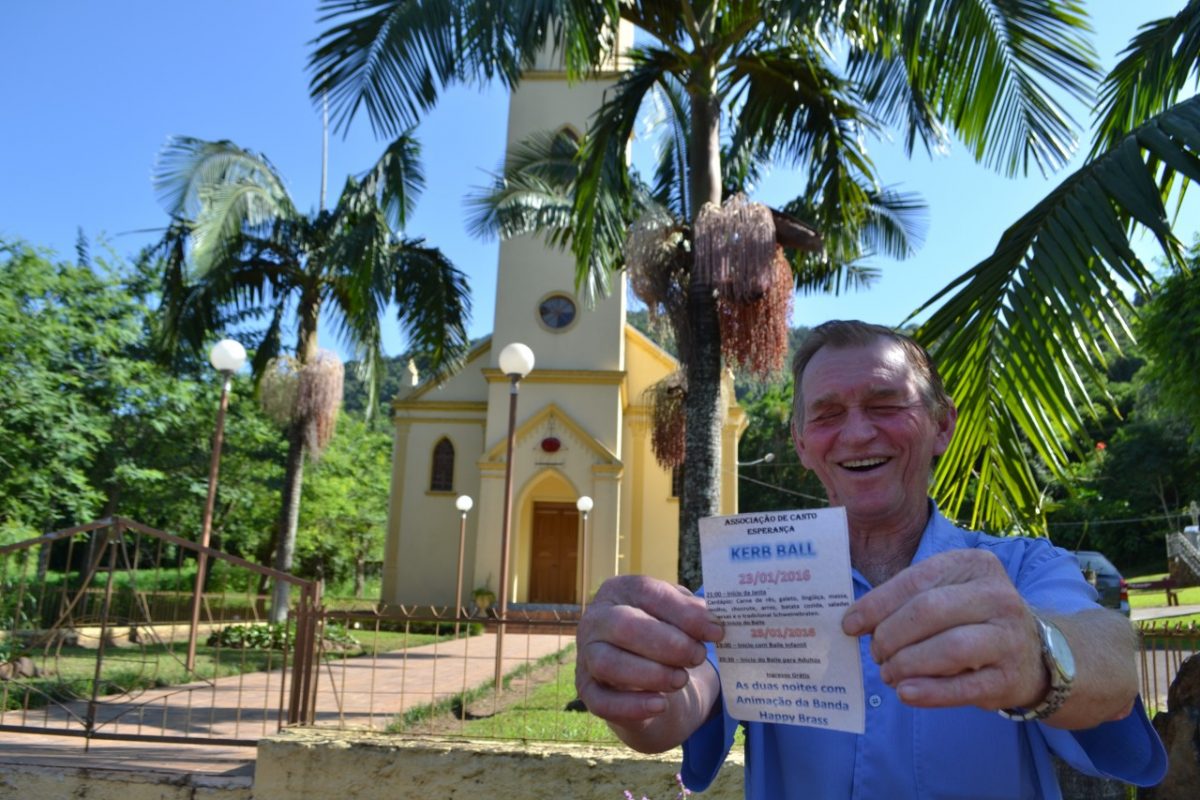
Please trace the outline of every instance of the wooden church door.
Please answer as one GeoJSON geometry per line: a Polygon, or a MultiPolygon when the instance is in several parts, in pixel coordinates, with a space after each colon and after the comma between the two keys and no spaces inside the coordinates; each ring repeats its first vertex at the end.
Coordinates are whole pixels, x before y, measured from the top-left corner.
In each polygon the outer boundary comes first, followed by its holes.
{"type": "Polygon", "coordinates": [[[576,595],[576,576],[578,569],[578,551],[579,515],[574,505],[569,503],[534,503],[530,574],[529,603],[546,603],[569,604],[578,602],[576,595]]]}

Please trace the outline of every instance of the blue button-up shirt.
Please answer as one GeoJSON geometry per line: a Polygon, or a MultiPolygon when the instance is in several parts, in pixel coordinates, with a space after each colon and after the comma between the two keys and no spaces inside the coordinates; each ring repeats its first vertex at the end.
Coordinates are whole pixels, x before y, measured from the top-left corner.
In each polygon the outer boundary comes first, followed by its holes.
{"type": "MultiPolygon", "coordinates": [[[[683,782],[699,792],[711,783],[729,750],[738,724],[745,725],[745,779],[747,800],[842,798],[893,800],[897,798],[1061,798],[1051,757],[1052,752],[1082,772],[1149,786],[1160,781],[1166,770],[1166,755],[1139,702],[1127,718],[1081,731],[1065,731],[1034,722],[1014,722],[977,707],[929,709],[906,706],[883,680],[869,652],[870,636],[860,637],[860,658],[863,669],[866,727],[863,735],[760,722],[740,723],[729,716],[724,706],[684,743],[683,782]]],[[[1063,614],[1095,608],[1095,590],[1083,579],[1075,557],[1042,539],[1000,538],[959,529],[933,509],[913,563],[951,549],[976,548],[989,550],[999,558],[1023,598],[1034,607],[1063,614]]],[[[852,571],[856,599],[873,588],[857,570],[852,571]]],[[[716,666],[715,650],[709,645],[709,660],[716,666]]]]}

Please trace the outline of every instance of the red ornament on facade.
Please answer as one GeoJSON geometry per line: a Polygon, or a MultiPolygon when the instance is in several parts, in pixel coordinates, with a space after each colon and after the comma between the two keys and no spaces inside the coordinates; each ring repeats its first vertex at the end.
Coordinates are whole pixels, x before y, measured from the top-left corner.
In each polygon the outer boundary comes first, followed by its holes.
{"type": "Polygon", "coordinates": [[[561,447],[561,442],[557,437],[551,436],[543,439],[540,444],[542,451],[549,453],[556,453],[561,447]]]}

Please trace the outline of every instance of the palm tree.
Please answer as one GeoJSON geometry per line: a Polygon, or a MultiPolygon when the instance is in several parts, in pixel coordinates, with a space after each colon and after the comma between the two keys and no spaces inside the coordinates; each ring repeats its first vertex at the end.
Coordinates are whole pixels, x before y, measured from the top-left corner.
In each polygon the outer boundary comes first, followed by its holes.
{"type": "MultiPolygon", "coordinates": [[[[315,456],[328,440],[340,395],[341,373],[318,348],[318,328],[323,315],[334,322],[343,341],[355,352],[369,394],[368,413],[374,408],[382,364],[381,321],[390,302],[397,306],[397,320],[414,350],[427,355],[433,365],[448,363],[464,352],[468,343],[465,327],[470,305],[466,278],[438,249],[399,234],[423,186],[417,142],[406,133],[390,145],[372,168],[358,178],[348,177],[335,207],[309,216],[298,212],[275,168],[264,155],[240,148],[232,142],[176,137],[163,149],[154,171],[154,185],[173,222],[155,249],[165,260],[159,334],[162,351],[170,354],[184,348],[196,351],[216,332],[264,318],[269,320],[255,351],[251,366],[257,380],[298,374],[297,400],[286,412],[289,447],[275,547],[274,567],[289,572],[294,549],[305,455],[315,456]],[[294,361],[282,361],[285,323],[295,319],[294,361]]],[[[288,607],[278,585],[271,618],[280,622],[288,607]]]]}
{"type": "MultiPolygon", "coordinates": [[[[312,59],[314,96],[328,93],[342,126],[363,106],[377,131],[391,135],[405,128],[436,103],[439,91],[449,84],[497,81],[512,87],[547,43],[557,49],[570,76],[583,77],[610,63],[613,35],[622,20],[635,25],[648,40],[627,53],[630,65],[582,137],[571,207],[570,244],[576,258],[578,285],[603,289],[608,271],[621,268],[626,215],[618,205],[631,195],[625,156],[634,124],[653,90],[677,91],[682,103],[673,117],[684,132],[676,168],[686,175],[685,236],[694,236],[705,206],[719,208],[726,199],[722,143],[735,164],[784,163],[804,174],[803,194],[795,205],[824,238],[854,244],[870,218],[871,194],[880,184],[862,138],[889,125],[903,129],[908,147],[938,148],[952,131],[977,158],[1012,175],[1032,164],[1049,171],[1064,164],[1074,143],[1071,121],[1046,90],[1049,84],[1083,98],[1097,74],[1082,11],[1077,2],[902,2],[898,0],[774,0],[546,2],[327,0],[321,7],[337,23],[320,37],[312,59]],[[832,53],[845,52],[845,69],[836,66],[832,53]]],[[[714,274],[701,259],[683,264],[686,286],[681,317],[687,322],[686,469],[680,523],[680,580],[693,587],[700,581],[697,520],[714,512],[719,473],[720,378],[723,346],[714,274]]],[[[828,283],[836,283],[858,249],[848,246],[792,255],[791,269],[802,278],[820,266],[828,283]]]]}

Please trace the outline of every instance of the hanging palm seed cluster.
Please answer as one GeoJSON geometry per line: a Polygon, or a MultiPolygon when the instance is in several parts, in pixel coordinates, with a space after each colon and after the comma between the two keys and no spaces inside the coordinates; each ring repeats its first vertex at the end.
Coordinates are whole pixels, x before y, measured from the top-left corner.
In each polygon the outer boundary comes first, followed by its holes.
{"type": "Polygon", "coordinates": [[[685,417],[686,378],[681,370],[645,389],[644,396],[651,410],[651,445],[657,462],[665,468],[674,468],[683,465],[685,450],[685,417]]]}
{"type": "Polygon", "coordinates": [[[706,204],[698,214],[695,225],[695,256],[692,278],[712,287],[716,295],[723,356],[729,362],[741,365],[757,376],[765,378],[781,369],[786,355],[793,288],[791,268],[776,237],[776,228],[772,211],[764,205],[748,202],[744,195],[734,194],[721,206],[706,204]]]}
{"type": "Polygon", "coordinates": [[[304,365],[291,356],[280,356],[273,360],[264,372],[259,388],[260,405],[266,415],[282,427],[298,421],[302,423],[306,450],[313,460],[318,458],[334,434],[337,416],[343,398],[344,367],[335,353],[320,349],[311,363],[304,365]]]}
{"type": "Polygon", "coordinates": [[[258,386],[258,394],[260,406],[264,413],[279,426],[284,427],[291,423],[294,416],[298,391],[300,364],[298,360],[287,354],[272,359],[264,370],[258,386]]]}
{"type": "Polygon", "coordinates": [[[626,239],[624,250],[625,263],[633,294],[647,306],[649,320],[652,326],[660,325],[665,321],[675,339],[682,360],[686,361],[687,344],[686,279],[691,253],[686,229],[664,210],[647,212],[631,226],[626,239]]]}
{"type": "Polygon", "coordinates": [[[344,367],[337,355],[327,350],[319,350],[315,358],[301,369],[297,402],[297,414],[299,419],[305,420],[306,449],[314,458],[318,457],[334,435],[337,417],[343,398],[344,367]]]}
{"type": "MultiPolygon", "coordinates": [[[[691,254],[686,229],[669,214],[661,210],[647,213],[631,226],[625,245],[625,262],[633,294],[647,306],[651,326],[666,322],[674,336],[681,360],[686,361],[689,343],[686,309],[687,274],[691,254]]],[[[644,401],[650,408],[652,449],[659,464],[671,469],[682,464],[684,459],[686,378],[681,370],[647,388],[643,394],[644,401]]]]}
{"type": "MultiPolygon", "coordinates": [[[[689,341],[686,296],[689,280],[711,286],[716,296],[723,358],[763,378],[781,369],[786,355],[793,288],[792,269],[777,239],[787,238],[789,246],[818,250],[821,240],[806,226],[736,193],[722,205],[706,204],[699,213],[692,232],[664,212],[646,214],[631,227],[625,246],[625,260],[634,294],[647,305],[651,319],[665,315],[676,338],[682,360],[686,363],[689,341]],[[809,237],[796,243],[794,234],[776,229],[781,217],[809,237]]],[[[656,460],[667,468],[681,465],[684,457],[684,400],[686,396],[686,377],[675,374],[645,392],[652,409],[652,442],[656,460]]]]}

